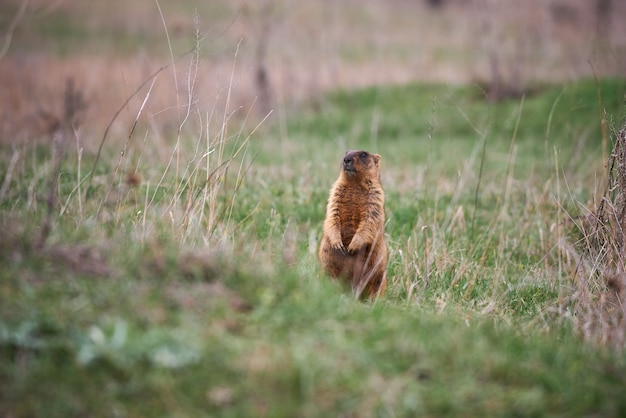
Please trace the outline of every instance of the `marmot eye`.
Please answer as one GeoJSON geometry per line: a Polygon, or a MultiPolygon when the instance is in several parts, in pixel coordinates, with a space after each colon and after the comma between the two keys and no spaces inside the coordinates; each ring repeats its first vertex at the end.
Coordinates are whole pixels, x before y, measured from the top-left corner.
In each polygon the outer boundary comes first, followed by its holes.
{"type": "Polygon", "coordinates": [[[366,152],[362,152],[364,153],[361,153],[361,158],[366,158],[368,154],[366,152]]]}

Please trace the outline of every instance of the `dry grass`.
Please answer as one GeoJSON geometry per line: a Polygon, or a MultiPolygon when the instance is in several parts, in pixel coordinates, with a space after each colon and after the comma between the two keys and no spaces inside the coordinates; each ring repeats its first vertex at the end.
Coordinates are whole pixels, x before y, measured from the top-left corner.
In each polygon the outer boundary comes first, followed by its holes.
{"type": "MultiPolygon", "coordinates": [[[[17,178],[31,171],[36,179],[31,184],[32,197],[27,204],[28,210],[37,211],[40,204],[43,208],[40,227],[34,234],[19,234],[14,240],[25,239],[28,247],[43,259],[52,260],[71,271],[99,276],[110,276],[113,269],[105,252],[91,245],[59,244],[61,218],[72,215],[79,224],[97,222],[120,226],[129,215],[134,219],[131,235],[142,245],[152,245],[159,233],[154,224],[168,219],[179,243],[202,242],[213,252],[228,251],[233,226],[231,220],[235,198],[250,165],[250,159],[246,157],[249,141],[269,115],[262,118],[244,132],[251,110],[246,114],[234,104],[235,76],[238,67],[237,52],[231,60],[230,73],[216,97],[215,103],[206,103],[198,99],[199,36],[193,52],[185,55],[185,71],[177,74],[181,61],[172,56],[172,62],[142,80],[132,81],[136,87],[121,110],[134,114],[132,119],[114,116],[108,123],[120,125],[126,123],[124,135],[120,130],[106,128],[99,145],[92,138],[93,132],[85,134],[85,117],[98,103],[86,103],[84,91],[76,89],[75,79],[66,80],[64,94],[50,97],[55,107],[39,109],[28,118],[43,121],[42,127],[35,127],[41,139],[52,142],[51,158],[44,164],[34,164],[29,168],[26,156],[30,147],[17,142],[0,190],[0,198],[4,202],[13,200],[20,193],[10,188],[17,178]],[[174,81],[172,89],[177,101],[165,109],[173,115],[166,116],[149,108],[160,104],[156,86],[159,78],[168,71],[171,80],[181,77],[183,87],[174,81]],[[88,158],[89,165],[83,163],[83,146],[91,140],[95,158],[88,158]],[[69,194],[62,195],[62,177],[74,176],[69,194]],[[76,171],[71,174],[64,171],[64,167],[75,164],[76,171]],[[235,122],[232,115],[238,112],[243,113],[235,122]],[[108,148],[100,159],[102,148],[108,148]]],[[[38,136],[30,136],[24,140],[36,141],[38,136]]],[[[105,241],[102,248],[106,248],[111,244],[105,241]]]]}
{"type": "MultiPolygon", "coordinates": [[[[267,0],[258,4],[240,1],[190,5],[175,1],[160,0],[164,23],[155,4],[148,2],[128,4],[118,0],[108,3],[105,8],[73,1],[55,3],[55,7],[32,0],[16,26],[9,50],[0,67],[0,88],[4,91],[2,107],[7,110],[0,117],[0,140],[12,142],[44,136],[46,127],[40,116],[42,110],[55,113],[65,79],[73,78],[90,103],[85,146],[92,149],[117,108],[148,75],[170,61],[166,35],[171,38],[173,55],[177,57],[194,47],[196,26],[193,15],[196,6],[203,54],[197,64],[196,100],[222,107],[231,72],[232,56],[239,45],[239,64],[232,78],[237,87],[230,98],[233,109],[262,108],[256,102],[260,94],[256,79],[261,50],[274,109],[288,110],[282,105],[313,99],[330,89],[399,83],[415,80],[455,83],[482,80],[510,85],[517,91],[536,81],[574,78],[591,75],[590,61],[599,75],[620,74],[624,67],[621,51],[626,47],[623,25],[619,25],[620,17],[626,16],[626,5],[614,1],[612,13],[600,40],[593,5],[583,0],[566,2],[534,0],[520,12],[518,7],[488,0],[450,1],[446,7],[434,10],[417,1],[315,2],[267,0]],[[69,53],[50,52],[55,33],[43,35],[37,31],[38,24],[63,19],[58,26],[73,28],[86,37],[69,53]]],[[[172,105],[184,96],[188,59],[177,62],[176,72],[170,69],[160,75],[151,93],[151,107],[144,112],[145,124],[156,114],[168,115],[174,124],[178,115],[172,105]]],[[[124,137],[140,102],[131,102],[112,129],[113,137],[124,137]]],[[[11,15],[17,13],[19,0],[12,0],[5,6],[11,15]]],[[[266,111],[255,114],[259,118],[265,117],[266,111]]],[[[171,135],[165,127],[162,135],[171,135]]]]}
{"type": "Polygon", "coordinates": [[[616,135],[614,148],[608,160],[608,178],[604,194],[594,210],[589,212],[575,223],[575,229],[582,238],[564,249],[568,256],[576,262],[572,273],[573,295],[565,301],[565,309],[572,309],[576,326],[584,338],[593,342],[623,350],[626,344],[626,305],[624,304],[626,296],[626,125],[616,135]]]}

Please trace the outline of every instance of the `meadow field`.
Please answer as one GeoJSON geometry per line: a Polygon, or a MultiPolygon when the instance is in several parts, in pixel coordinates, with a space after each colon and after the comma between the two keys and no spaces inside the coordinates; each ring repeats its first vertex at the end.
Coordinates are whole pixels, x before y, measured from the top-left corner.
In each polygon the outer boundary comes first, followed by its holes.
{"type": "MultiPolygon", "coordinates": [[[[0,57],[0,136],[0,415],[5,417],[150,416],[383,417],[626,416],[626,322],[623,235],[626,181],[623,53],[626,41],[618,24],[601,41],[581,2],[552,14],[577,21],[578,33],[557,19],[550,35],[535,29],[530,36],[546,36],[540,47],[516,42],[528,27],[484,28],[485,16],[525,20],[506,8],[496,11],[451,0],[441,9],[405,0],[353,2],[125,2],[33,1],[0,4],[6,47],[0,57]],[[364,149],[382,155],[381,171],[386,197],[386,237],[389,247],[388,292],[379,300],[362,302],[321,272],[316,255],[329,189],[339,173],[340,160],[347,149],[364,149]],[[483,16],[476,34],[464,16],[483,16]],[[496,38],[503,48],[489,49],[496,38]]],[[[614,16],[623,16],[623,5],[614,3],[614,16]]]]}

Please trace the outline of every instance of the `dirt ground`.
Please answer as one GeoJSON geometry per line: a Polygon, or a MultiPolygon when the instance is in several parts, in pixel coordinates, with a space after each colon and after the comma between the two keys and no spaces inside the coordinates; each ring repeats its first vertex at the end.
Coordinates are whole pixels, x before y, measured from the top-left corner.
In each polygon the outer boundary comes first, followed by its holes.
{"type": "Polygon", "coordinates": [[[323,0],[191,1],[161,0],[157,1],[7,0],[0,7],[0,92],[0,141],[16,143],[44,138],[62,117],[67,80],[72,79],[86,106],[79,119],[83,138],[95,145],[112,119],[112,136],[124,137],[141,109],[141,117],[165,133],[175,131],[189,110],[193,117],[208,118],[220,112],[259,120],[272,110],[278,121],[301,103],[314,101],[330,89],[411,82],[474,83],[489,86],[494,99],[522,93],[534,84],[595,76],[626,76],[626,2],[614,0],[526,0],[522,9],[514,0],[323,0]]]}

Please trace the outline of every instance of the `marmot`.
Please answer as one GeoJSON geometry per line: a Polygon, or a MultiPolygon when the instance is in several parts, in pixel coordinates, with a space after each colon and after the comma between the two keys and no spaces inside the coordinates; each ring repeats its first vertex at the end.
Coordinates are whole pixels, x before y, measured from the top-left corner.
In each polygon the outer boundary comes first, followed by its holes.
{"type": "Polygon", "coordinates": [[[351,286],[357,297],[377,297],[383,295],[386,287],[387,248],[384,237],[385,214],[384,209],[384,194],[380,179],[380,155],[370,153],[366,151],[347,151],[344,157],[339,177],[332,186],[323,227],[323,234],[318,255],[323,269],[332,277],[341,278],[351,286]]]}

